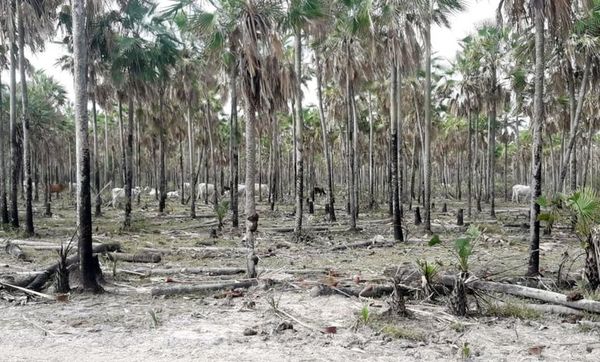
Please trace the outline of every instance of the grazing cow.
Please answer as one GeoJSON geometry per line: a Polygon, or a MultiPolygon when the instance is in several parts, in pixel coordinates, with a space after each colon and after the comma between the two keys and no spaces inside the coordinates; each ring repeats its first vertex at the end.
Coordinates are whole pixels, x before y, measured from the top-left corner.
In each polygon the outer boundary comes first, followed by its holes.
{"type": "Polygon", "coordinates": [[[151,188],[148,192],[149,196],[155,196],[157,194],[157,190],[155,188],[151,188]]]}
{"type": "Polygon", "coordinates": [[[184,182],[184,189],[187,190],[191,190],[191,184],[188,182],[184,182]]]}
{"type": "Polygon", "coordinates": [[[255,183],[255,194],[258,196],[260,194],[264,197],[268,196],[269,190],[269,189],[268,185],[255,183]]]}
{"type": "Polygon", "coordinates": [[[317,195],[323,195],[323,197],[326,193],[324,189],[325,188],[320,187],[316,187],[315,185],[314,190],[314,194],[317,195]]]}
{"type": "Polygon", "coordinates": [[[176,199],[180,197],[180,195],[179,191],[171,191],[167,192],[167,198],[172,199],[176,199]]]}
{"type": "Polygon", "coordinates": [[[531,197],[531,189],[529,185],[514,185],[512,188],[512,201],[515,202],[519,203],[519,198],[521,195],[525,199],[531,197]]]}
{"type": "Polygon", "coordinates": [[[215,188],[214,184],[200,183],[199,182],[197,189],[198,199],[203,199],[207,198],[211,201],[213,197],[215,192],[215,188]]]}
{"type": "Polygon", "coordinates": [[[66,189],[66,185],[64,184],[58,183],[60,184],[50,184],[49,186],[49,190],[50,194],[55,193],[58,198],[58,194],[62,192],[66,189]]]}
{"type": "Polygon", "coordinates": [[[125,199],[125,190],[122,188],[113,188],[111,191],[111,206],[115,208],[117,207],[121,207],[122,203],[125,199]]]}

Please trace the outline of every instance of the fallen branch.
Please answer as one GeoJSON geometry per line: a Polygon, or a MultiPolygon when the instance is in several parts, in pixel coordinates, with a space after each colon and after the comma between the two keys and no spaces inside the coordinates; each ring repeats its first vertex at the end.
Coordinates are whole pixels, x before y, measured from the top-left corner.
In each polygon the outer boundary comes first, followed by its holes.
{"type": "Polygon", "coordinates": [[[257,279],[246,280],[233,282],[193,285],[183,285],[164,287],[158,287],[151,289],[151,296],[159,296],[161,295],[168,296],[184,294],[203,293],[225,289],[248,288],[258,284],[257,279]]]}
{"type": "Polygon", "coordinates": [[[246,272],[246,269],[232,267],[234,268],[182,268],[160,269],[136,269],[132,271],[139,275],[147,276],[158,275],[164,275],[187,274],[203,274],[211,276],[224,275],[229,275],[242,274],[246,272]]]}
{"type": "Polygon", "coordinates": [[[123,253],[118,253],[114,252],[106,254],[111,261],[120,261],[142,263],[159,263],[161,260],[161,254],[139,253],[135,254],[123,253]]]}
{"type": "Polygon", "coordinates": [[[384,247],[390,247],[394,245],[394,243],[390,242],[389,242],[364,241],[366,242],[361,242],[341,245],[330,248],[330,251],[336,251],[349,249],[356,248],[360,248],[367,247],[365,248],[384,247]]]}
{"type": "MultiPolygon", "coordinates": [[[[576,301],[571,301],[567,300],[567,296],[563,294],[550,291],[527,287],[518,285],[508,284],[479,280],[473,280],[467,282],[466,286],[471,289],[483,290],[493,292],[509,294],[521,297],[539,300],[547,303],[556,304],[579,310],[582,310],[593,313],[600,313],[600,302],[587,299],[583,299],[576,301]]],[[[443,275],[440,279],[443,284],[449,287],[454,286],[454,277],[450,275],[443,275]]]]}
{"type": "Polygon", "coordinates": [[[56,298],[48,294],[42,293],[32,290],[18,286],[7,283],[0,281],[0,285],[10,288],[18,290],[26,293],[29,294],[41,297],[48,300],[54,301],[57,299],[56,298]]]}
{"type": "MultiPolygon", "coordinates": [[[[41,290],[47,282],[54,274],[58,269],[59,263],[54,263],[36,275],[29,275],[19,280],[15,280],[14,285],[37,291],[41,290]]],[[[120,250],[120,244],[116,243],[109,243],[105,244],[101,244],[93,247],[92,252],[96,254],[99,253],[111,252],[120,250]]],[[[79,262],[79,255],[77,254],[67,258],[67,267],[79,262]]]]}
{"type": "MultiPolygon", "coordinates": [[[[585,312],[580,310],[560,305],[546,304],[535,304],[529,303],[527,304],[517,304],[520,306],[542,313],[549,313],[563,315],[570,315],[585,316],[585,312]]],[[[494,304],[500,306],[512,305],[509,303],[499,301],[494,304]]]]}

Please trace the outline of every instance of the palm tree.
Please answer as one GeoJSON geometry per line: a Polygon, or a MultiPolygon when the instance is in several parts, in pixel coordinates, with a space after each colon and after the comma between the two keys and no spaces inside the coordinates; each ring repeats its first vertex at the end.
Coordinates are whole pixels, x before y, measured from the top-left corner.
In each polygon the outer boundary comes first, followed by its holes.
{"type": "Polygon", "coordinates": [[[425,168],[424,177],[424,191],[425,195],[424,202],[424,229],[431,233],[431,126],[432,128],[431,95],[432,86],[431,77],[431,62],[432,58],[431,39],[431,29],[432,23],[442,24],[448,27],[448,22],[447,17],[451,14],[464,9],[463,0],[425,0],[424,14],[422,16],[424,25],[425,51],[425,71],[426,75],[425,82],[425,110],[424,115],[425,119],[424,132],[424,164],[425,168]]]}
{"type": "MultiPolygon", "coordinates": [[[[6,189],[7,177],[7,172],[5,166],[5,135],[4,112],[2,108],[3,105],[2,101],[3,89],[1,78],[1,74],[6,68],[8,61],[6,54],[11,45],[7,46],[4,44],[0,46],[0,165],[1,169],[0,172],[1,176],[0,205],[0,218],[2,225],[9,225],[9,220],[6,189]]],[[[4,34],[0,30],[0,36],[4,42],[4,34]]]]}
{"type": "Polygon", "coordinates": [[[17,136],[16,113],[16,99],[17,95],[16,86],[16,56],[17,50],[15,41],[16,25],[15,16],[16,18],[16,4],[15,0],[11,0],[8,11],[4,12],[10,14],[9,28],[8,26],[10,49],[9,55],[10,65],[10,127],[11,161],[11,178],[10,213],[10,223],[13,228],[19,228],[19,220],[17,198],[20,169],[20,163],[19,148],[17,136]]]}
{"type": "Polygon", "coordinates": [[[97,282],[95,272],[98,266],[94,264],[92,249],[92,220],[90,186],[90,165],[88,131],[87,102],[87,49],[85,32],[86,26],[86,9],[85,0],[73,0],[72,14],[73,24],[74,83],[75,97],[76,139],[77,179],[77,205],[79,240],[78,252],[79,256],[82,286],[85,291],[99,292],[100,288],[97,282]]]}

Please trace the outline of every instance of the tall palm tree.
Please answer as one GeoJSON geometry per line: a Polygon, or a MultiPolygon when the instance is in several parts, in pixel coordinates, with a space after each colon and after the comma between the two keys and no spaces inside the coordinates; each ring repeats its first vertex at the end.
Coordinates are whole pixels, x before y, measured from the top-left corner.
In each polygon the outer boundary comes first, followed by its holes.
{"type": "Polygon", "coordinates": [[[8,10],[4,13],[9,13],[10,17],[8,30],[9,34],[9,45],[10,49],[9,53],[10,69],[10,118],[9,125],[10,123],[11,173],[10,211],[10,223],[13,228],[19,228],[19,223],[18,207],[17,198],[20,169],[20,163],[19,148],[17,136],[16,113],[17,115],[16,102],[17,93],[16,84],[16,71],[17,63],[16,56],[17,52],[15,35],[16,33],[16,0],[11,0],[8,10]]]}
{"type": "MultiPolygon", "coordinates": [[[[0,168],[1,181],[0,200],[0,218],[2,225],[9,225],[9,219],[6,188],[8,174],[5,165],[5,133],[4,114],[2,97],[4,93],[1,78],[0,74],[0,168]]],[[[0,73],[4,71],[8,62],[7,53],[9,52],[10,44],[7,46],[3,43],[0,47],[0,73]]],[[[0,39],[4,42],[5,40],[3,32],[0,29],[0,39]]]]}
{"type": "Polygon", "coordinates": [[[422,17],[423,21],[425,44],[425,110],[424,115],[425,119],[424,132],[424,166],[425,170],[424,175],[424,230],[431,232],[431,130],[432,126],[431,97],[432,93],[431,68],[432,53],[431,42],[431,27],[433,23],[449,26],[447,17],[451,14],[462,10],[464,7],[462,0],[425,0],[422,17]]]}
{"type": "Polygon", "coordinates": [[[86,0],[73,0],[72,14],[73,24],[74,83],[75,100],[76,136],[77,184],[77,205],[79,240],[78,252],[80,263],[81,278],[83,290],[96,292],[101,289],[97,282],[95,272],[97,267],[94,263],[92,251],[92,217],[90,187],[90,165],[88,131],[87,102],[87,49],[85,32],[86,26],[86,0]]]}

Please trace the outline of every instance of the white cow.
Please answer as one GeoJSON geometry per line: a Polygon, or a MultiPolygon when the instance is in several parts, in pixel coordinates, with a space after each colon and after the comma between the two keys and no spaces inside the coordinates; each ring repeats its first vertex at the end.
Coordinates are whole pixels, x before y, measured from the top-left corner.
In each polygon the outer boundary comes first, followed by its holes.
{"type": "Polygon", "coordinates": [[[531,197],[531,187],[528,185],[514,185],[512,188],[512,201],[515,202],[519,203],[519,199],[521,195],[525,199],[531,197]]]}
{"type": "Polygon", "coordinates": [[[148,193],[150,197],[151,196],[156,196],[157,192],[156,188],[151,188],[148,193]]]}
{"type": "Polygon", "coordinates": [[[204,200],[207,196],[209,200],[212,200],[216,189],[214,184],[200,183],[199,182],[197,189],[198,199],[204,200]]]}
{"type": "Polygon", "coordinates": [[[176,199],[180,197],[180,195],[179,191],[171,191],[167,192],[167,198],[172,199],[176,199]]]}
{"type": "Polygon", "coordinates": [[[262,194],[263,197],[267,197],[269,193],[269,189],[268,185],[264,184],[260,184],[256,183],[255,186],[255,194],[258,198],[259,194],[262,194]]]}
{"type": "MultiPolygon", "coordinates": [[[[111,205],[114,207],[122,207],[124,202],[126,198],[126,194],[124,189],[122,188],[113,188],[111,191],[111,200],[112,198],[111,205]]],[[[136,188],[132,188],[132,198],[137,197],[137,195],[141,193],[141,188],[139,187],[134,187],[136,188]]]]}
{"type": "Polygon", "coordinates": [[[121,204],[125,199],[125,190],[122,188],[113,188],[111,191],[112,200],[111,203],[112,207],[119,207],[121,204]]]}
{"type": "Polygon", "coordinates": [[[191,184],[188,182],[184,182],[184,189],[187,190],[191,190],[191,184]]]}

